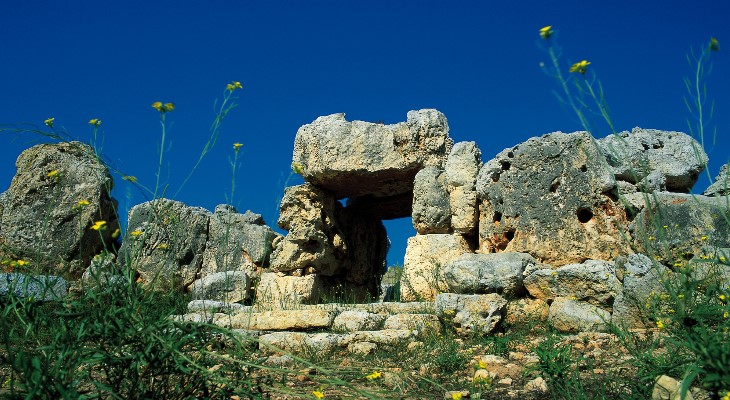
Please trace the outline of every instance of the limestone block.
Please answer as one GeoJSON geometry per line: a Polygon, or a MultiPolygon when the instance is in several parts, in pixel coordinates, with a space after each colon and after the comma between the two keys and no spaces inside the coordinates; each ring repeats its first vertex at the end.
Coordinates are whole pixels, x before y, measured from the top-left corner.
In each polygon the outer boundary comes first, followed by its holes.
{"type": "Polygon", "coordinates": [[[629,243],[622,234],[628,222],[622,204],[618,201],[616,180],[591,136],[586,131],[569,134],[557,132],[530,139],[514,147],[506,149],[481,167],[476,186],[480,205],[479,240],[479,253],[507,251],[528,253],[541,262],[557,266],[581,262],[587,259],[609,260],[630,252],[629,243]]]}
{"type": "Polygon", "coordinates": [[[618,269],[622,271],[623,279],[622,291],[618,294],[613,304],[612,322],[618,326],[623,326],[627,328],[643,328],[652,326],[653,322],[647,312],[646,304],[652,294],[659,296],[667,291],[662,281],[667,271],[666,267],[642,254],[633,254],[626,257],[617,258],[616,263],[618,269]]]}
{"type": "Polygon", "coordinates": [[[382,323],[386,319],[385,315],[371,313],[363,311],[353,310],[348,310],[342,312],[334,318],[333,329],[340,331],[344,331],[351,332],[365,330],[375,330],[381,327],[382,323]]]}
{"type": "Polygon", "coordinates": [[[159,199],[137,205],[129,211],[127,235],[120,250],[119,258],[124,265],[132,266],[138,270],[140,282],[145,288],[159,290],[181,290],[192,284],[199,276],[202,263],[202,257],[208,236],[208,220],[210,213],[203,208],[188,206],[180,202],[164,199],[159,199]],[[139,235],[132,235],[132,232],[139,232],[139,235]]]}
{"type": "Polygon", "coordinates": [[[442,326],[437,316],[433,314],[398,314],[387,317],[384,324],[384,329],[402,330],[405,329],[418,331],[419,336],[434,336],[440,334],[442,331],[442,326]]]}
{"type": "Polygon", "coordinates": [[[414,181],[413,198],[412,219],[415,230],[420,234],[439,234],[448,233],[451,229],[451,212],[449,202],[449,194],[445,185],[443,172],[435,167],[426,167],[416,174],[414,181]]]}
{"type": "Polygon", "coordinates": [[[517,324],[533,321],[538,322],[543,322],[547,320],[549,309],[549,305],[544,300],[538,299],[525,298],[511,301],[507,304],[504,322],[509,325],[519,325],[517,324]]]}
{"type": "Polygon", "coordinates": [[[307,330],[328,328],[332,326],[335,315],[333,311],[309,309],[311,310],[276,310],[260,312],[240,312],[231,316],[225,315],[214,318],[214,323],[235,329],[260,330],[272,331],[293,330],[300,331],[307,330]]]}
{"type": "Polygon", "coordinates": [[[610,310],[616,297],[621,291],[621,283],[616,276],[614,262],[595,260],[588,260],[583,263],[566,265],[555,269],[544,268],[532,271],[524,280],[525,286],[532,296],[539,299],[548,300],[557,297],[566,297],[590,303],[610,310]]]}
{"type": "Polygon", "coordinates": [[[16,162],[16,173],[7,191],[0,195],[0,258],[33,262],[44,266],[49,272],[70,279],[78,279],[89,265],[92,258],[105,248],[113,248],[115,240],[112,236],[119,226],[116,214],[117,202],[109,196],[114,184],[108,169],[95,154],[91,146],[78,142],[68,142],[55,144],[39,144],[22,152],[16,162]],[[105,221],[101,230],[89,229],[98,221],[105,221]]]}
{"type": "Polygon", "coordinates": [[[605,137],[596,141],[617,179],[656,190],[666,190],[676,192],[689,192],[707,163],[708,158],[701,145],[694,139],[685,133],[647,129],[635,128],[630,132],[623,132],[605,137]],[[648,178],[654,182],[643,182],[648,178]]]}
{"type": "Polygon", "coordinates": [[[447,320],[451,319],[454,324],[461,333],[466,333],[475,332],[483,334],[490,334],[501,320],[508,302],[498,294],[472,295],[442,293],[437,296],[435,300],[436,313],[440,317],[447,320]]]}
{"type": "Polygon", "coordinates": [[[302,126],[295,137],[293,161],[302,166],[305,180],[330,191],[337,198],[352,198],[362,196],[385,197],[412,192],[414,175],[424,167],[429,165],[443,168],[444,161],[453,144],[445,116],[437,110],[427,110],[409,111],[406,122],[388,125],[358,121],[345,121],[345,114],[336,114],[320,117],[310,124],[302,126]]]}
{"type": "Polygon", "coordinates": [[[227,271],[210,274],[193,282],[191,286],[192,290],[192,297],[203,300],[211,300],[224,301],[232,303],[239,302],[249,298],[250,284],[250,280],[248,274],[244,271],[227,271]]]}
{"type": "Polygon", "coordinates": [[[300,276],[280,276],[276,273],[269,272],[261,274],[261,278],[256,289],[256,304],[261,307],[270,308],[285,308],[300,304],[312,304],[318,301],[320,294],[323,290],[321,280],[319,276],[315,274],[300,276]]]}
{"type": "Polygon", "coordinates": [[[441,268],[461,255],[470,251],[468,243],[465,239],[458,235],[439,234],[419,235],[409,238],[404,259],[404,270],[401,279],[401,301],[423,301],[433,300],[440,289],[439,278],[441,268]]]}
{"type": "Polygon", "coordinates": [[[311,334],[299,332],[275,332],[267,334],[261,335],[258,340],[259,344],[259,350],[267,352],[278,352],[283,351],[298,354],[304,352],[329,353],[339,348],[343,339],[343,335],[328,333],[321,333],[311,334]]]}
{"type": "Polygon", "coordinates": [[[551,304],[548,317],[548,320],[554,328],[561,332],[582,332],[586,331],[607,332],[607,323],[612,320],[610,313],[598,307],[588,303],[563,297],[556,297],[551,304]]]}
{"type": "Polygon", "coordinates": [[[482,165],[481,152],[475,142],[459,142],[454,145],[447,159],[444,173],[449,199],[451,214],[451,224],[454,232],[466,235],[473,235],[476,231],[478,224],[478,211],[476,191],[476,180],[479,170],[482,165]]]}
{"type": "Polygon", "coordinates": [[[443,281],[450,293],[458,293],[474,294],[487,293],[498,293],[507,296],[514,297],[524,293],[523,278],[523,273],[528,266],[534,266],[537,262],[528,253],[504,253],[474,254],[464,254],[444,266],[442,270],[443,281]]]}

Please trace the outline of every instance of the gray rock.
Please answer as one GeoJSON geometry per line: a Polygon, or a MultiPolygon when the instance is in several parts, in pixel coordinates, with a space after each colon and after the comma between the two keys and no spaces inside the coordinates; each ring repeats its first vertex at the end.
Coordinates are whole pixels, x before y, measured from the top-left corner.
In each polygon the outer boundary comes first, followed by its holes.
{"type": "Polygon", "coordinates": [[[203,255],[208,237],[208,225],[210,213],[202,208],[188,206],[180,202],[164,199],[158,199],[135,206],[129,212],[127,235],[120,250],[120,260],[126,265],[134,267],[140,275],[140,283],[146,288],[165,291],[171,289],[180,290],[191,285],[198,277],[202,264],[203,255]],[[142,232],[135,236],[131,232],[142,232]]]}
{"type": "Polygon", "coordinates": [[[63,300],[67,295],[69,286],[68,282],[63,278],[59,276],[48,276],[44,275],[32,276],[19,273],[0,273],[0,296],[6,296],[10,293],[21,299],[27,299],[35,301],[56,301],[63,300]]]}
{"type": "Polygon", "coordinates": [[[637,252],[649,255],[653,259],[658,260],[666,265],[682,264],[701,252],[704,246],[713,246],[719,248],[730,247],[730,226],[727,219],[722,217],[727,211],[727,198],[675,193],[655,192],[650,197],[637,194],[625,196],[633,205],[636,217],[629,229],[633,230],[634,244],[637,252]]]}
{"type": "Polygon", "coordinates": [[[591,304],[563,297],[556,297],[550,307],[548,320],[554,328],[561,332],[580,332],[584,331],[607,332],[607,324],[611,319],[611,314],[604,310],[591,304]]]}
{"type": "Polygon", "coordinates": [[[631,183],[650,190],[667,190],[675,192],[689,192],[707,163],[708,158],[702,147],[695,139],[684,133],[649,129],[634,128],[631,132],[623,132],[605,137],[596,141],[617,179],[631,183]]]}
{"type": "Polygon", "coordinates": [[[556,269],[538,269],[533,271],[524,279],[524,283],[531,296],[539,299],[548,300],[557,297],[565,297],[586,302],[610,310],[615,298],[621,291],[621,283],[616,276],[615,268],[612,262],[596,260],[588,260],[583,263],[566,265],[556,269]]]}
{"type": "Polygon", "coordinates": [[[188,311],[193,312],[204,312],[215,313],[241,311],[247,307],[241,304],[211,300],[193,300],[188,303],[187,307],[188,311]]]}
{"type": "Polygon", "coordinates": [[[243,311],[233,315],[217,314],[212,323],[220,326],[238,329],[272,331],[295,330],[307,330],[331,328],[336,313],[332,311],[311,309],[309,310],[276,310],[259,312],[243,311]]]}
{"type": "Polygon", "coordinates": [[[223,301],[233,303],[242,301],[249,298],[250,284],[250,279],[246,272],[242,271],[226,271],[209,274],[204,277],[193,282],[192,286],[192,296],[197,299],[223,301]]]}
{"type": "Polygon", "coordinates": [[[443,281],[450,292],[475,294],[488,293],[498,293],[510,297],[515,297],[525,292],[523,284],[523,273],[527,267],[537,263],[528,253],[505,253],[473,254],[463,254],[455,260],[445,265],[442,270],[443,281]]]}
{"type": "MultiPolygon", "coordinates": [[[[410,193],[413,189],[413,179],[419,170],[428,165],[442,168],[445,158],[454,143],[448,135],[448,124],[443,114],[435,110],[409,111],[406,122],[386,125],[358,121],[346,122],[344,114],[335,114],[317,118],[313,123],[300,127],[295,138],[293,161],[302,166],[305,180],[330,191],[335,198],[356,198],[370,195],[372,200],[410,193]]],[[[406,197],[407,203],[402,203],[400,215],[391,215],[392,219],[410,215],[410,198],[406,197]]]]}
{"type": "Polygon", "coordinates": [[[17,171],[7,191],[0,196],[0,256],[5,259],[23,259],[44,267],[50,272],[72,279],[78,279],[89,265],[92,258],[106,248],[113,248],[115,240],[112,236],[119,226],[115,211],[117,202],[110,197],[113,181],[106,166],[98,158],[90,146],[79,142],[37,145],[21,153],[16,162],[17,171]],[[89,229],[98,221],[106,221],[101,230],[89,229]]]}
{"type": "Polygon", "coordinates": [[[266,272],[261,274],[260,280],[256,290],[256,305],[264,308],[285,309],[300,304],[309,304],[316,303],[319,299],[324,290],[322,280],[318,274],[311,274],[303,276],[281,276],[276,273],[266,272]]]}
{"type": "Polygon", "coordinates": [[[667,291],[662,281],[668,269],[658,262],[654,262],[644,254],[633,254],[626,257],[617,258],[616,263],[618,269],[622,271],[623,279],[622,291],[618,294],[613,304],[612,323],[628,328],[643,328],[652,326],[653,324],[648,314],[646,305],[651,296],[659,296],[667,291]]]}
{"type": "Polygon", "coordinates": [[[459,142],[454,145],[447,159],[444,173],[450,204],[452,229],[459,234],[470,235],[475,234],[478,224],[478,212],[476,188],[476,180],[479,170],[482,165],[481,152],[475,142],[459,142]]]}
{"type": "Polygon", "coordinates": [[[307,351],[311,354],[320,353],[326,354],[335,350],[342,346],[344,335],[339,334],[323,333],[310,334],[298,332],[274,332],[259,336],[259,349],[270,353],[275,352],[277,353],[282,351],[290,353],[299,354],[307,351]]]}
{"type": "Polygon", "coordinates": [[[558,132],[534,138],[501,152],[481,168],[477,181],[477,191],[480,201],[479,244],[481,253],[506,251],[529,253],[539,261],[556,266],[596,259],[608,260],[630,252],[629,243],[623,239],[620,228],[626,225],[626,216],[622,205],[618,202],[616,180],[591,136],[586,131],[569,134],[558,132]]]}
{"type": "Polygon", "coordinates": [[[721,168],[714,182],[705,190],[703,194],[709,197],[726,196],[730,195],[730,179],[728,175],[728,164],[724,164],[721,168]]]}
{"type": "Polygon", "coordinates": [[[419,234],[439,234],[450,233],[451,227],[451,212],[449,202],[449,195],[446,189],[444,180],[443,171],[435,167],[428,166],[417,173],[414,180],[413,199],[412,219],[414,227],[419,234]]]}
{"type": "Polygon", "coordinates": [[[452,319],[453,323],[461,333],[468,333],[472,332],[476,333],[487,334],[491,333],[502,319],[507,303],[507,301],[498,294],[474,295],[453,294],[449,293],[442,293],[437,296],[435,302],[436,312],[439,317],[443,319],[452,319]]]}

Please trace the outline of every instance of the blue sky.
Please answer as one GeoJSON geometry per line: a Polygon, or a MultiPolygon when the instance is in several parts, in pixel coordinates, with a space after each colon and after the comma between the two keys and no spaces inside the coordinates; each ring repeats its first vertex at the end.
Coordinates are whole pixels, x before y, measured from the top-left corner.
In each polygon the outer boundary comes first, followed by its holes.
{"type": "MultiPolygon", "coordinates": [[[[0,2],[0,123],[42,123],[50,116],[80,141],[91,140],[90,118],[101,119],[102,151],[119,169],[153,187],[160,137],[159,114],[149,106],[153,101],[174,102],[162,178],[174,194],[204,147],[214,115],[213,103],[232,79],[243,83],[237,106],[223,124],[219,141],[175,200],[210,209],[230,198],[232,143],[243,142],[233,205],[263,214],[268,224],[275,225],[278,199],[289,171],[296,129],[322,115],[345,112],[349,120],[403,122],[409,109],[437,108],[447,116],[454,141],[476,140],[486,162],[503,149],[547,132],[581,130],[578,121],[552,96],[557,84],[542,72],[539,63],[548,59],[537,46],[539,28],[551,24],[558,32],[565,67],[585,58],[601,80],[616,128],[625,131],[635,127],[687,131],[684,78],[692,73],[685,58],[691,47],[697,49],[713,36],[719,40],[722,51],[713,54],[714,68],[708,82],[708,94],[715,102],[716,114],[710,125],[718,128],[718,142],[709,152],[712,177],[729,156],[730,100],[730,67],[724,45],[730,46],[730,4],[726,1],[452,1],[159,1],[26,1],[0,2]]],[[[9,185],[18,153],[41,139],[32,135],[18,136],[0,136],[0,191],[9,185]]],[[[414,235],[409,219],[387,223],[392,245],[389,264],[402,262],[407,237],[414,235]]],[[[117,176],[115,194],[123,211],[145,199],[117,176]]],[[[705,178],[695,188],[699,193],[709,184],[705,178]]]]}

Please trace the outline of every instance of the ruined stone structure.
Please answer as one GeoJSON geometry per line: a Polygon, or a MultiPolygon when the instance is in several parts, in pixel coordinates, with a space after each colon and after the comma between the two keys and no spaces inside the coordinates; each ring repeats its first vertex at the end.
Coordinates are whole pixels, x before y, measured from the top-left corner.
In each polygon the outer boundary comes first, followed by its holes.
{"type": "MultiPolygon", "coordinates": [[[[115,245],[115,201],[108,196],[112,178],[88,146],[75,143],[35,146],[18,157],[18,172],[8,191],[0,195],[0,251],[3,258],[38,257],[52,261],[49,272],[74,280],[84,273],[82,282],[107,284],[119,279],[124,266],[144,288],[191,291],[197,299],[222,301],[227,314],[214,317],[207,312],[190,318],[237,325],[230,314],[248,302],[260,313],[324,302],[369,302],[379,297],[389,243],[382,221],[410,216],[417,234],[408,240],[400,286],[400,299],[432,310],[416,318],[421,329],[434,329],[434,315],[451,320],[462,331],[490,332],[497,325],[535,314],[562,331],[601,331],[608,320],[633,326],[643,325],[641,307],[652,293],[663,291],[660,278],[667,270],[702,259],[693,273],[698,277],[716,274],[730,287],[727,165],[704,195],[688,194],[708,160],[698,143],[685,133],[638,129],[598,139],[585,132],[546,134],[509,147],[483,164],[481,151],[475,142],[452,142],[446,117],[437,110],[409,111],[405,122],[390,125],[346,120],[343,113],[321,117],[297,131],[292,162],[306,183],[285,189],[278,225],[288,233],[282,237],[266,225],[260,215],[221,205],[212,212],[162,198],[132,208],[118,258],[93,256],[115,245]],[[98,220],[107,222],[101,229],[92,229],[98,220]]],[[[311,316],[323,326],[405,329],[397,335],[411,336],[412,319],[394,314],[391,323],[373,313],[329,311],[311,316]]],[[[256,315],[255,324],[271,328],[270,314],[256,315]]],[[[310,326],[298,315],[292,329],[310,326]]],[[[337,339],[355,345],[359,334],[337,339]]]]}

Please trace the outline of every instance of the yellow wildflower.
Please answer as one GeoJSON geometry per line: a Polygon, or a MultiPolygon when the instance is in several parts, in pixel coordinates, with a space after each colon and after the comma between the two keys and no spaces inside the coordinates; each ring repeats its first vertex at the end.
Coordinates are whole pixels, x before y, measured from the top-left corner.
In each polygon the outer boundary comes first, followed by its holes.
{"type": "Polygon", "coordinates": [[[44,119],[44,124],[50,128],[53,128],[55,118],[49,118],[45,120],[44,119]]]}
{"type": "Polygon", "coordinates": [[[726,310],[723,315],[723,318],[727,319],[729,315],[729,314],[726,310]]]}
{"type": "Polygon", "coordinates": [[[649,236],[648,239],[650,241],[654,241],[655,239],[655,237],[653,236],[649,236]]]}
{"type": "Polygon", "coordinates": [[[458,400],[462,399],[462,395],[463,396],[461,392],[453,392],[451,396],[452,400],[458,400]]]}
{"type": "Polygon", "coordinates": [[[712,51],[719,52],[720,49],[718,40],[716,39],[717,38],[711,37],[709,46],[709,50],[712,51]]]}
{"type": "Polygon", "coordinates": [[[50,178],[54,178],[58,176],[60,172],[58,169],[55,169],[51,171],[46,175],[50,178]]]}
{"type": "Polygon", "coordinates": [[[159,249],[164,250],[168,249],[168,247],[167,243],[161,243],[158,247],[159,249]]]}
{"type": "Polygon", "coordinates": [[[665,325],[663,321],[662,320],[658,320],[657,322],[656,320],[656,324],[659,329],[661,329],[665,328],[665,325]]]}
{"type": "Polygon", "coordinates": [[[91,227],[91,229],[96,230],[102,230],[106,228],[106,221],[96,221],[91,227]]]}
{"type": "Polygon", "coordinates": [[[29,264],[29,262],[21,259],[20,259],[16,261],[16,264],[19,266],[24,266],[29,264]]]}
{"type": "Polygon", "coordinates": [[[227,84],[226,89],[227,90],[232,92],[233,91],[237,89],[241,89],[243,88],[241,83],[237,81],[232,81],[232,83],[227,84]]]}
{"type": "Polygon", "coordinates": [[[94,118],[89,121],[89,124],[93,126],[98,128],[100,125],[102,121],[99,119],[94,118]]]}
{"type": "Polygon", "coordinates": [[[365,378],[371,381],[372,381],[381,377],[382,373],[378,371],[374,371],[374,372],[366,376],[365,378]]]}
{"type": "Polygon", "coordinates": [[[304,174],[304,169],[302,165],[298,163],[294,162],[293,162],[291,166],[292,170],[295,174],[302,175],[304,174]]]}
{"type": "Polygon", "coordinates": [[[135,230],[131,232],[130,231],[130,235],[134,236],[132,237],[137,237],[141,235],[142,235],[143,232],[139,230],[135,230]]]}
{"type": "Polygon", "coordinates": [[[119,237],[121,232],[119,228],[118,228],[112,233],[111,237],[115,239],[119,237]]]}
{"type": "Polygon", "coordinates": [[[719,257],[719,261],[724,262],[726,261],[726,258],[724,256],[720,256],[722,257],[719,257]]]}
{"type": "Polygon", "coordinates": [[[720,294],[719,297],[720,300],[724,302],[724,300],[725,302],[727,298],[725,294],[720,294]]]}
{"type": "Polygon", "coordinates": [[[138,180],[136,176],[130,176],[126,175],[121,178],[124,180],[132,183],[136,183],[138,180]]]}
{"type": "Polygon", "coordinates": [[[325,397],[323,392],[315,390],[315,391],[312,392],[313,396],[317,399],[321,399],[325,397]]]}
{"type": "Polygon", "coordinates": [[[550,38],[553,35],[554,31],[552,30],[552,26],[546,26],[542,28],[541,28],[539,32],[540,36],[544,39],[546,40],[550,38]]]}
{"type": "Polygon", "coordinates": [[[478,363],[479,369],[487,369],[488,365],[485,363],[483,359],[480,359],[478,363]]]}
{"type": "Polygon", "coordinates": [[[243,145],[243,144],[236,142],[238,143],[234,143],[233,146],[235,152],[238,152],[239,150],[243,145]]]}
{"type": "Polygon", "coordinates": [[[83,199],[77,202],[77,206],[81,207],[89,205],[91,203],[87,200],[83,199]]]}
{"type": "Polygon", "coordinates": [[[173,111],[175,107],[173,103],[164,103],[157,101],[159,102],[155,102],[150,106],[153,108],[157,110],[158,112],[163,113],[173,111]]]}
{"type": "Polygon", "coordinates": [[[587,66],[592,63],[585,60],[582,61],[574,64],[570,67],[569,72],[572,73],[580,73],[584,75],[585,74],[587,70],[587,66]]]}
{"type": "Polygon", "coordinates": [[[703,241],[704,241],[708,240],[708,236],[704,235],[701,237],[702,242],[703,241]]]}

